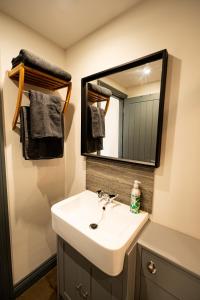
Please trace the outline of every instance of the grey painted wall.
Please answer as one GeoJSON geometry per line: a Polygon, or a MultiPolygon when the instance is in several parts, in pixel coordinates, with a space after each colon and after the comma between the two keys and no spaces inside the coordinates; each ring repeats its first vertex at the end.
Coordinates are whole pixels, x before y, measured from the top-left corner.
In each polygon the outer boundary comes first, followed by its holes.
{"type": "Polygon", "coordinates": [[[131,164],[115,161],[111,161],[103,159],[91,158],[87,158],[86,167],[86,188],[92,191],[103,190],[110,193],[119,193],[119,201],[120,201],[126,204],[130,204],[130,198],[131,190],[133,185],[133,181],[137,179],[142,182],[141,188],[143,197],[142,198],[142,209],[150,213],[152,212],[153,184],[154,186],[154,169],[150,167],[142,166],[138,166],[131,164]]]}

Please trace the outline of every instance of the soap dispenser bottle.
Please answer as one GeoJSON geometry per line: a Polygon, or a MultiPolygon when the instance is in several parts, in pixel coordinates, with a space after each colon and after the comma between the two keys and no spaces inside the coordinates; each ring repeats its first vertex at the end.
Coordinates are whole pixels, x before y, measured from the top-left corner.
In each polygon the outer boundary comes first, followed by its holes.
{"type": "Polygon", "coordinates": [[[141,185],[141,182],[137,180],[135,180],[134,183],[131,193],[131,198],[130,211],[133,213],[138,214],[140,209],[141,197],[141,192],[139,186],[140,183],[141,185]]]}

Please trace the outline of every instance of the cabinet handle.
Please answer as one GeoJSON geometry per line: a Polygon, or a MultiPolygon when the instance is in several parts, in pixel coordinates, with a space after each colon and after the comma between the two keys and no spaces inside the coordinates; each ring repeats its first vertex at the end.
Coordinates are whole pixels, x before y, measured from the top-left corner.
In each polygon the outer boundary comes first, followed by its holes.
{"type": "Polygon", "coordinates": [[[80,283],[79,282],[76,286],[76,290],[78,291],[80,296],[84,299],[87,299],[88,297],[88,293],[86,289],[84,289],[83,285],[80,283]]]}
{"type": "Polygon", "coordinates": [[[82,284],[80,283],[76,285],[76,288],[79,292],[82,287],[82,284]]]}
{"type": "Polygon", "coordinates": [[[155,268],[155,263],[152,261],[151,261],[147,263],[147,268],[150,273],[155,275],[157,271],[156,266],[155,268]]]}
{"type": "Polygon", "coordinates": [[[89,298],[88,297],[88,293],[86,289],[85,291],[83,287],[81,287],[81,290],[80,290],[82,298],[85,299],[89,298]]]}

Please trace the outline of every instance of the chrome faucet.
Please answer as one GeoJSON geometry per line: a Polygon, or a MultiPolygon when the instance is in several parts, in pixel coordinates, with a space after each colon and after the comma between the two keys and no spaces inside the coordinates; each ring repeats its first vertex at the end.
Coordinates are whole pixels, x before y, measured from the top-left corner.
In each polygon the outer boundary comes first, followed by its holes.
{"type": "Polygon", "coordinates": [[[107,204],[112,203],[113,203],[115,199],[120,195],[118,194],[110,194],[108,195],[109,197],[107,201],[107,204]]]}
{"type": "Polygon", "coordinates": [[[104,206],[108,205],[109,204],[113,203],[113,201],[120,195],[116,194],[110,194],[101,190],[100,190],[98,191],[97,192],[99,199],[100,197],[99,201],[101,201],[105,200],[106,202],[104,206]]]}
{"type": "Polygon", "coordinates": [[[99,190],[95,193],[97,193],[99,200],[99,202],[105,200],[107,201],[109,198],[109,194],[101,190],[99,190]]]}

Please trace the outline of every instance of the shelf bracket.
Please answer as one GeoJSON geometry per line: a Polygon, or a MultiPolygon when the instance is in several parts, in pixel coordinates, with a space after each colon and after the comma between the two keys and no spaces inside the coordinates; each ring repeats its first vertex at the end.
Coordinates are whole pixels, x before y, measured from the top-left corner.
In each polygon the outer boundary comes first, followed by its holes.
{"type": "Polygon", "coordinates": [[[17,122],[20,110],[22,99],[23,92],[24,88],[24,73],[25,75],[24,69],[22,66],[19,70],[19,84],[18,95],[17,100],[16,107],[13,120],[12,125],[12,127],[13,131],[16,127],[17,122]]]}
{"type": "Polygon", "coordinates": [[[64,104],[63,110],[63,114],[66,113],[67,108],[70,100],[72,87],[72,82],[69,82],[68,86],[67,89],[68,87],[67,91],[66,100],[64,104]]]}

